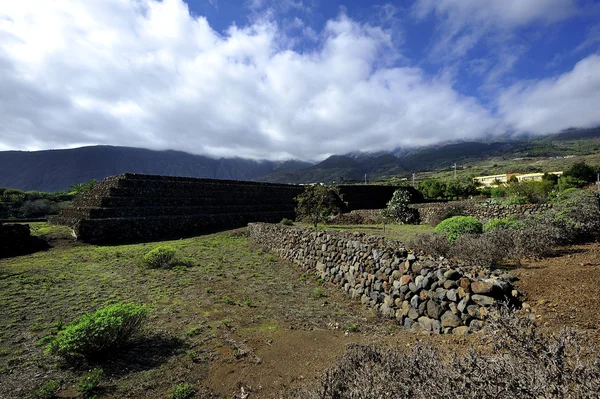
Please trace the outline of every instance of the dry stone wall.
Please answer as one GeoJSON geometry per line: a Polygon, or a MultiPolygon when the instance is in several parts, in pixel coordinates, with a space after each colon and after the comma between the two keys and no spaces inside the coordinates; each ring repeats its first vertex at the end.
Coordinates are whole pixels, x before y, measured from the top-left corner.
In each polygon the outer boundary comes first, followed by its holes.
{"type": "Polygon", "coordinates": [[[473,200],[467,200],[465,201],[455,201],[443,203],[434,203],[414,204],[410,206],[418,211],[421,223],[426,224],[441,220],[449,212],[466,216],[472,216],[481,221],[485,221],[496,218],[527,216],[544,212],[552,208],[554,204],[518,204],[510,205],[490,204],[489,202],[473,200]]]}
{"type": "Polygon", "coordinates": [[[490,312],[495,311],[496,306],[503,303],[516,304],[519,295],[512,285],[515,278],[511,275],[485,269],[469,269],[456,267],[444,259],[437,259],[408,250],[399,242],[381,237],[370,236],[359,233],[345,233],[326,231],[316,231],[303,228],[261,223],[253,223],[248,225],[249,237],[259,245],[298,265],[303,269],[344,290],[347,295],[376,310],[381,316],[395,320],[400,324],[414,331],[425,331],[435,333],[464,334],[481,329],[490,312]]]}

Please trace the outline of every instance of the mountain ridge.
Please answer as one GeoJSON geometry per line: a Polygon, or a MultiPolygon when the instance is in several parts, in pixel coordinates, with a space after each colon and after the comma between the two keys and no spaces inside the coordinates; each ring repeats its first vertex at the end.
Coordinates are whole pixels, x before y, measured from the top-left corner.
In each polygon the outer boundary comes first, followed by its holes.
{"type": "Polygon", "coordinates": [[[42,191],[59,191],[68,189],[71,185],[122,173],[137,173],[238,180],[252,180],[279,183],[302,183],[363,181],[366,175],[368,180],[400,175],[408,176],[412,173],[450,168],[454,163],[464,163],[496,157],[546,157],[600,152],[600,128],[588,129],[571,129],[551,135],[520,138],[512,141],[503,138],[498,141],[464,141],[412,149],[395,149],[389,152],[381,151],[373,153],[353,152],[342,155],[333,155],[317,164],[296,160],[281,161],[253,160],[238,158],[214,158],[172,150],[161,151],[127,147],[105,146],[91,146],[72,149],[33,151],[0,151],[0,187],[42,191]]]}

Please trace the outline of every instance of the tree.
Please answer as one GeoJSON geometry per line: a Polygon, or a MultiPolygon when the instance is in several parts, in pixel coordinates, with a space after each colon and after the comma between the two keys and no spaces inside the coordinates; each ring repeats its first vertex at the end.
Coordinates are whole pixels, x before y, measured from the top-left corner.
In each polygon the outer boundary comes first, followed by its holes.
{"type": "Polygon", "coordinates": [[[92,179],[87,182],[83,183],[78,183],[71,186],[69,190],[68,194],[73,195],[78,195],[86,192],[92,189],[97,183],[96,179],[92,179]]]}
{"type": "Polygon", "coordinates": [[[574,164],[564,172],[564,176],[568,177],[572,177],[580,180],[586,183],[591,182],[595,180],[595,172],[593,168],[584,162],[578,162],[574,164]]]}
{"type": "Polygon", "coordinates": [[[553,185],[556,185],[558,182],[559,176],[555,174],[544,173],[544,174],[542,177],[542,181],[547,181],[552,182],[553,185]]]}
{"type": "Polygon", "coordinates": [[[463,191],[464,193],[463,187],[462,187],[460,182],[456,180],[454,180],[446,183],[446,185],[444,195],[445,198],[454,199],[458,199],[458,198],[463,196],[463,191]]]}
{"type": "Polygon", "coordinates": [[[579,188],[583,187],[586,183],[582,180],[571,176],[563,176],[558,179],[558,181],[557,186],[559,191],[562,192],[570,188],[579,188]]]}
{"type": "Polygon", "coordinates": [[[426,198],[430,199],[443,198],[445,193],[446,187],[446,183],[433,179],[427,179],[422,181],[419,185],[419,191],[421,191],[426,198]]]}
{"type": "Polygon", "coordinates": [[[52,209],[52,202],[46,199],[37,199],[33,201],[26,201],[21,208],[21,212],[24,218],[29,218],[42,217],[47,215],[51,213],[52,209]]]}
{"type": "Polygon", "coordinates": [[[312,186],[306,186],[304,193],[303,193],[294,198],[297,203],[296,209],[296,213],[299,218],[307,218],[311,220],[316,230],[316,228],[319,222],[324,220],[329,216],[339,213],[338,200],[339,202],[339,193],[337,188],[320,185],[316,185],[312,186]]]}
{"type": "Polygon", "coordinates": [[[387,203],[387,207],[381,212],[385,219],[404,224],[415,224],[418,218],[416,210],[409,208],[409,204],[411,203],[411,198],[410,194],[407,190],[399,189],[394,192],[391,200],[387,203]]]}

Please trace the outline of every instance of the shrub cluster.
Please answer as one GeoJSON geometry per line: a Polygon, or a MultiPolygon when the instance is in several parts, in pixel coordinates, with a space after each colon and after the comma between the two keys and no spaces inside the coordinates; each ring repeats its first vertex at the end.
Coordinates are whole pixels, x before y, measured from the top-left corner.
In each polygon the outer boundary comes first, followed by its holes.
{"type": "Polygon", "coordinates": [[[195,388],[191,385],[187,383],[178,383],[173,389],[168,399],[188,399],[193,397],[196,392],[195,388]]]}
{"type": "Polygon", "coordinates": [[[97,390],[104,377],[104,373],[103,369],[99,368],[94,368],[94,369],[84,374],[80,380],[77,383],[76,387],[79,392],[83,393],[86,397],[90,396],[93,392],[97,390]]]}
{"type": "Polygon", "coordinates": [[[501,218],[499,219],[491,219],[483,225],[483,232],[493,231],[499,229],[520,229],[525,227],[525,224],[521,221],[511,218],[501,218]]]}
{"type": "Polygon", "coordinates": [[[467,198],[471,196],[475,196],[479,194],[476,186],[471,179],[461,180],[452,179],[450,180],[426,179],[419,183],[418,190],[428,199],[442,199],[457,200],[463,198],[467,198]]]}
{"type": "Polygon", "coordinates": [[[59,331],[46,347],[46,353],[58,355],[68,360],[74,360],[78,358],[84,358],[89,360],[99,358],[123,346],[135,335],[140,332],[150,310],[145,306],[132,303],[119,303],[102,308],[91,314],[86,314],[75,320],[59,331]]]}
{"type": "Polygon", "coordinates": [[[49,193],[33,191],[24,192],[19,190],[0,188],[0,218],[34,218],[43,217],[56,214],[73,199],[73,195],[62,192],[54,193],[49,193]]]}
{"type": "Polygon", "coordinates": [[[533,226],[514,228],[502,228],[491,230],[479,235],[465,235],[458,238],[446,255],[464,264],[483,266],[495,265],[505,259],[513,260],[518,266],[523,258],[538,258],[549,255],[558,242],[559,230],[551,224],[540,223],[533,226]]]}
{"type": "Polygon", "coordinates": [[[172,267],[174,262],[176,253],[175,249],[169,246],[159,246],[146,253],[143,258],[143,261],[146,266],[150,268],[168,268],[172,267]]]}
{"type": "Polygon", "coordinates": [[[469,216],[455,216],[441,222],[436,228],[434,232],[446,235],[450,243],[453,244],[461,235],[468,234],[477,234],[482,232],[482,224],[476,218],[469,216]]]}
{"type": "Polygon", "coordinates": [[[554,200],[560,210],[552,212],[548,215],[544,215],[547,219],[549,215],[552,215],[552,223],[561,229],[561,244],[573,243],[593,240],[600,236],[600,196],[595,191],[587,190],[577,190],[573,191],[565,191],[554,200]]]}
{"type": "Polygon", "coordinates": [[[555,200],[559,207],[541,214],[535,215],[519,220],[506,218],[502,219],[492,219],[483,226],[483,235],[477,224],[464,218],[452,218],[440,223],[436,229],[437,234],[417,235],[408,243],[410,247],[438,256],[450,257],[463,264],[480,266],[496,264],[506,259],[513,260],[518,266],[523,258],[539,258],[549,255],[556,245],[564,245],[597,239],[600,235],[600,198],[597,193],[589,190],[578,190],[563,193],[555,200]],[[444,234],[449,240],[444,239],[444,234]]]}
{"type": "Polygon", "coordinates": [[[407,243],[408,247],[422,251],[422,252],[436,256],[440,256],[447,257],[451,249],[451,245],[445,235],[437,233],[425,233],[421,234],[417,234],[410,239],[407,243]]]}
{"type": "Polygon", "coordinates": [[[426,344],[419,344],[409,353],[394,348],[354,345],[339,359],[337,365],[325,373],[316,387],[312,386],[294,392],[294,397],[330,399],[337,398],[352,398],[359,399],[391,397],[406,398],[487,398],[492,399],[533,398],[595,398],[600,389],[600,352],[584,337],[568,330],[556,335],[547,335],[540,332],[533,322],[526,318],[518,318],[504,309],[490,320],[487,332],[492,346],[491,351],[474,348],[465,353],[450,355],[426,344]]]}
{"type": "Polygon", "coordinates": [[[60,389],[61,385],[61,382],[57,380],[48,380],[43,383],[41,387],[31,392],[31,399],[51,399],[56,398],[56,395],[60,389]]]}

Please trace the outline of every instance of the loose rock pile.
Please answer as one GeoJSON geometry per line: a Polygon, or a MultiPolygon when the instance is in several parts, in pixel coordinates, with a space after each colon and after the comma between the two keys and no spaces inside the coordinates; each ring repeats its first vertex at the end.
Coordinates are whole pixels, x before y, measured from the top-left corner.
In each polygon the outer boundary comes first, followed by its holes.
{"type": "Polygon", "coordinates": [[[305,270],[343,289],[351,297],[374,309],[383,317],[394,319],[400,324],[414,331],[426,331],[434,333],[445,333],[464,334],[481,329],[486,318],[501,304],[517,304],[519,295],[511,283],[516,279],[511,275],[485,269],[457,268],[444,259],[438,259],[410,251],[397,241],[356,233],[313,231],[302,228],[260,223],[253,223],[248,226],[250,238],[258,244],[299,265],[305,270]]]}

